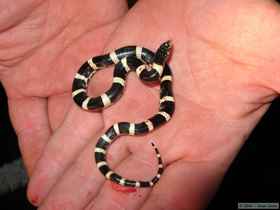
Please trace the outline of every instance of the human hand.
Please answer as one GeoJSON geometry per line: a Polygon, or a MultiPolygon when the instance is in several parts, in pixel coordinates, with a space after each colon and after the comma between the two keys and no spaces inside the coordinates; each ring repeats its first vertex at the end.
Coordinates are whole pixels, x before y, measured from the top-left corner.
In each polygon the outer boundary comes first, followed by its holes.
{"type": "MultiPolygon", "coordinates": [[[[146,140],[155,138],[167,167],[159,183],[152,189],[139,190],[137,193],[125,194],[113,190],[95,168],[92,149],[97,138],[102,132],[98,130],[89,130],[96,126],[94,120],[96,114],[84,113],[73,106],[65,121],[49,142],[32,178],[29,190],[31,200],[40,194],[40,209],[118,209],[196,209],[203,208],[211,197],[227,168],[250,132],[277,94],[279,87],[277,79],[277,70],[280,66],[276,56],[279,50],[274,48],[279,41],[276,37],[280,30],[277,23],[279,11],[277,4],[270,1],[219,1],[178,1],[178,4],[173,1],[142,1],[138,3],[123,19],[107,49],[111,49],[130,44],[136,44],[155,49],[164,40],[172,38],[174,46],[173,56],[170,62],[174,75],[174,90],[176,102],[176,111],[171,121],[151,134],[139,138],[127,137],[116,142],[110,149],[111,162],[121,174],[127,177],[149,177],[153,175],[149,161],[154,158],[146,140]],[[91,146],[85,148],[80,156],[77,146],[90,141],[91,146]],[[82,126],[75,130],[69,128],[73,124],[82,126]],[[79,138],[70,136],[76,132],[82,133],[79,138]],[[150,39],[152,33],[155,39],[150,39]],[[128,149],[132,154],[127,154],[128,149]]],[[[103,112],[105,129],[115,121],[133,120],[146,118],[156,111],[158,88],[149,88],[140,83],[135,76],[130,75],[124,97],[117,103],[103,112]],[[152,99],[141,104],[143,97],[152,99]]],[[[101,72],[100,77],[107,75],[111,72],[101,72]]],[[[66,106],[57,101],[56,106],[66,106]]],[[[100,87],[94,81],[93,87],[100,87]]]]}
{"type": "MultiPolygon", "coordinates": [[[[126,1],[83,1],[82,3],[75,1],[45,1],[27,0],[19,2],[13,2],[1,0],[0,5],[3,10],[0,15],[0,38],[1,42],[0,53],[0,78],[5,88],[8,95],[9,110],[12,122],[18,136],[20,147],[27,170],[29,175],[31,175],[34,167],[50,137],[63,120],[65,113],[69,110],[69,106],[72,102],[70,95],[69,88],[73,80],[72,76],[79,65],[85,57],[90,56],[92,52],[99,53],[103,50],[105,43],[109,36],[116,26],[119,18],[127,9],[126,1]],[[56,106],[57,98],[62,106],[56,106]],[[77,52],[80,56],[75,56],[77,52]]],[[[98,123],[102,126],[102,122],[98,123]]]]}

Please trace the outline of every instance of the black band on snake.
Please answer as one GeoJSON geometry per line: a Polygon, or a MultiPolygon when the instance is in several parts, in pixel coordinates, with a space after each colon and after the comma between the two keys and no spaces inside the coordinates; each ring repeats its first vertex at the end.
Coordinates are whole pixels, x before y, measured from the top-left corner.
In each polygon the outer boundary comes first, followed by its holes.
{"type": "Polygon", "coordinates": [[[170,120],[173,114],[175,106],[172,90],[172,74],[171,70],[167,64],[165,64],[170,53],[171,45],[170,40],[163,43],[155,53],[145,48],[137,46],[128,46],[120,48],[108,54],[94,57],[90,59],[81,66],[74,79],[72,89],[72,96],[75,102],[82,108],[86,110],[97,110],[109,106],[119,98],[123,91],[125,84],[127,73],[133,70],[136,71],[137,76],[143,81],[147,82],[152,81],[156,81],[160,82],[160,95],[159,112],[145,121],[139,123],[123,122],[114,123],[99,139],[95,148],[95,158],[97,166],[101,173],[108,179],[123,186],[136,187],[153,187],[158,181],[163,171],[163,163],[159,151],[152,142],[158,161],[158,170],[156,176],[148,181],[136,181],[127,179],[122,177],[113,171],[108,165],[106,159],[106,149],[121,135],[138,135],[145,134],[151,131],[170,120]],[[89,81],[94,74],[99,70],[115,63],[113,78],[113,83],[109,90],[97,97],[91,97],[87,95],[87,89],[89,81]]]}

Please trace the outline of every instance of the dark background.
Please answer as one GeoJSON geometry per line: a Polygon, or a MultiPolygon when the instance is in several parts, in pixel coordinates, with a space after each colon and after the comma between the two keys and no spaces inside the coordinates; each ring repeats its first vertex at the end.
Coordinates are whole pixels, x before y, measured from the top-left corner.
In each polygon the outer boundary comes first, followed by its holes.
{"type": "MultiPolygon", "coordinates": [[[[280,99],[276,99],[273,103],[269,110],[263,117],[248,139],[231,166],[224,179],[216,195],[209,205],[207,210],[213,210],[222,209],[224,210],[237,209],[237,202],[279,202],[280,194],[280,170],[279,163],[280,155],[279,151],[280,111],[280,99]]],[[[3,88],[0,83],[0,166],[17,158],[20,157],[17,143],[17,139],[9,120],[6,96],[3,88]]],[[[35,209],[27,202],[25,193],[27,188],[23,188],[12,193],[0,197],[0,210],[15,210],[13,209],[28,210],[35,209]]],[[[134,0],[130,0],[128,4],[133,5],[134,0]]]]}

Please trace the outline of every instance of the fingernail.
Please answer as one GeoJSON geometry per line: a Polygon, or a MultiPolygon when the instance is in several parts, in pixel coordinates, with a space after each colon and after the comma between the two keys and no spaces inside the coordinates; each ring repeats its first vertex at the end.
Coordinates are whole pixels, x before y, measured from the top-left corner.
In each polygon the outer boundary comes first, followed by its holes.
{"type": "Polygon", "coordinates": [[[34,194],[30,200],[31,204],[37,207],[39,206],[39,198],[36,194],[34,197],[34,194]]]}

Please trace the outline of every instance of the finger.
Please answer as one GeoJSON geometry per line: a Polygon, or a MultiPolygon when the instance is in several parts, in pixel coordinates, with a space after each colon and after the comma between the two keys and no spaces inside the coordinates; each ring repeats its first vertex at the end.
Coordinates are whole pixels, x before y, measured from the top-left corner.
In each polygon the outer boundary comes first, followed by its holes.
{"type": "MultiPolygon", "coordinates": [[[[95,136],[93,142],[88,146],[85,149],[75,163],[67,171],[51,191],[47,197],[40,206],[39,210],[49,210],[58,209],[77,210],[83,209],[97,194],[104,183],[105,179],[99,171],[96,166],[94,158],[94,147],[99,136],[95,136]]],[[[125,142],[121,140],[119,143],[117,142],[110,147],[107,154],[107,158],[109,165],[113,168],[129,155],[129,151],[128,150],[125,142]]]]}
{"type": "Polygon", "coordinates": [[[73,102],[72,100],[71,93],[65,93],[57,95],[48,98],[48,110],[49,116],[50,126],[53,132],[55,132],[62,124],[66,116],[70,109],[73,102]]]}
{"type": "MultiPolygon", "coordinates": [[[[134,210],[139,209],[142,204],[147,198],[152,188],[129,188],[120,186],[107,181],[104,185],[95,199],[87,206],[86,210],[94,210],[117,209],[127,209],[134,210]]],[[[126,159],[117,167],[115,171],[125,178],[136,180],[149,180],[153,178],[156,174],[157,168],[157,160],[154,152],[150,144],[142,140],[141,140],[134,143],[138,145],[138,152],[131,155],[126,159]]]]}
{"type": "Polygon", "coordinates": [[[22,98],[16,98],[8,99],[9,109],[10,114],[12,122],[18,137],[19,143],[20,148],[25,165],[27,169],[28,174],[31,175],[35,166],[45,147],[51,134],[48,118],[47,105],[47,100],[43,98],[35,97],[24,97],[22,98]]]}
{"type": "Polygon", "coordinates": [[[77,157],[82,150],[91,140],[93,136],[100,132],[103,127],[102,117],[100,113],[90,113],[82,111],[79,107],[73,106],[70,110],[62,126],[57,129],[56,133],[52,136],[41,157],[30,181],[28,189],[28,196],[30,200],[35,204],[39,204],[48,193],[57,180],[63,173],[73,162],[77,157]]]}
{"type": "Polygon", "coordinates": [[[182,160],[174,163],[167,167],[158,185],[155,186],[152,191],[144,205],[142,206],[141,210],[147,210],[154,209],[152,210],[173,209],[179,210],[194,209],[204,209],[214,194],[224,174],[225,170],[221,170],[217,164],[210,163],[206,162],[189,162],[182,160]]]}
{"type": "MultiPolygon", "coordinates": [[[[39,165],[36,169],[36,173],[30,181],[28,189],[28,195],[29,199],[34,205],[38,205],[48,193],[57,180],[70,165],[82,150],[86,144],[90,141],[92,136],[96,135],[103,127],[103,120],[100,114],[96,112],[90,113],[81,110],[81,108],[74,105],[67,114],[66,118],[61,126],[57,130],[55,134],[52,138],[40,160],[39,165]]],[[[101,75],[99,71],[95,76],[93,83],[95,84],[93,90],[91,84],[89,87],[89,95],[100,95],[100,88],[103,88],[104,93],[105,86],[109,87],[108,83],[111,82],[112,74],[109,78],[105,76],[113,73],[104,71],[101,75]]],[[[50,117],[52,121],[52,127],[55,129],[61,124],[54,114],[62,108],[50,108],[50,117]]],[[[50,100],[50,104],[57,105],[60,99],[54,101],[50,100]]],[[[112,26],[106,30],[112,31],[112,26]]],[[[67,104],[68,104],[67,100],[62,100],[67,104]]],[[[69,95],[72,105],[73,101],[69,95]]],[[[115,28],[116,23],[112,24],[115,28]]]]}

